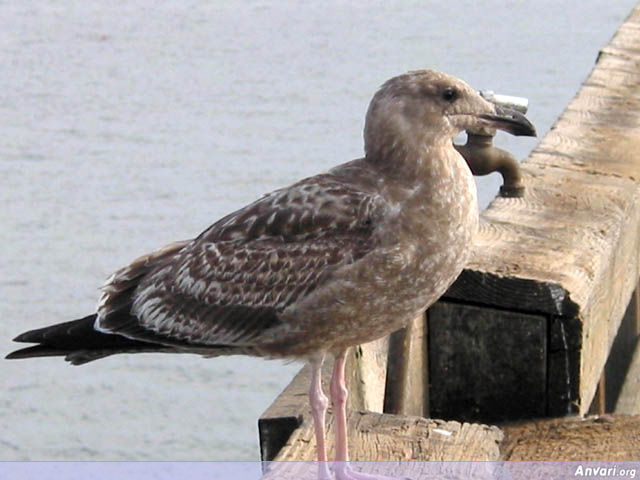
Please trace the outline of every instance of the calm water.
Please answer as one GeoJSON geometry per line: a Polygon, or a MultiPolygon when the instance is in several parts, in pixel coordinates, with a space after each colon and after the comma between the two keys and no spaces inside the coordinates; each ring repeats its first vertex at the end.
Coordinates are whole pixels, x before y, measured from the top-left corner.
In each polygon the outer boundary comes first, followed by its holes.
{"type": "MultiPolygon", "coordinates": [[[[532,104],[529,117],[544,135],[592,67],[597,54],[635,4],[632,0],[577,2],[515,2],[507,9],[501,1],[407,1],[391,7],[391,2],[245,2],[232,6],[226,2],[131,1],[125,3],[95,0],[91,2],[0,2],[0,117],[2,122],[0,144],[0,272],[0,354],[12,350],[9,339],[25,329],[80,317],[94,309],[100,284],[112,271],[149,250],[174,240],[195,236],[216,219],[268,191],[361,155],[363,116],[372,93],[385,79],[407,70],[432,67],[460,76],[476,87],[529,97],[532,104]]],[[[191,356],[138,355],[114,357],[74,369],[58,358],[3,363],[0,372],[0,459],[108,459],[201,460],[258,458],[256,419],[296,372],[300,365],[241,358],[206,360],[191,356]]],[[[499,137],[497,143],[524,158],[537,140],[499,137]]],[[[496,178],[480,181],[481,204],[486,204],[498,188],[496,178]]]]}

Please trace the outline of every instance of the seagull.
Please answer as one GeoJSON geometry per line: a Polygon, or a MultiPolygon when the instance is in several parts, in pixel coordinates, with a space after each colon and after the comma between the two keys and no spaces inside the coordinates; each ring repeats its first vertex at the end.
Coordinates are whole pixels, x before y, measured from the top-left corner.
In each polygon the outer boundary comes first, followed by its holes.
{"type": "Polygon", "coordinates": [[[301,359],[310,363],[312,372],[309,398],[316,436],[319,480],[357,480],[377,478],[350,468],[347,441],[345,362],[348,348],[383,337],[403,327],[433,304],[448,288],[464,268],[478,224],[476,189],[469,167],[453,146],[453,139],[462,129],[497,128],[515,135],[535,136],[535,128],[523,115],[487,102],[464,81],[438,71],[419,69],[389,79],[375,93],[367,111],[364,130],[365,156],[271,193],[215,222],[195,239],[173,243],[141,257],[111,275],[102,288],[96,312],[83,318],[25,332],[14,341],[37,344],[8,354],[10,359],[60,355],[75,366],[120,353],[160,352],[197,354],[207,357],[241,354],[271,358],[301,359]],[[322,390],[321,371],[326,355],[335,358],[329,392],[334,406],[336,461],[332,469],[328,467],[325,438],[325,418],[329,400],[322,390]]]}

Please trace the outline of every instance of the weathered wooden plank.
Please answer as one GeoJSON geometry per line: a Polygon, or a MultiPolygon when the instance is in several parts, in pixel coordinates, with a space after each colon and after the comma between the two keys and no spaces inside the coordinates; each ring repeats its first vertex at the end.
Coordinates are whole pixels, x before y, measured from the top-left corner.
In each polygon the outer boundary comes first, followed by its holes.
{"type": "MultiPolygon", "coordinates": [[[[558,164],[561,160],[547,158],[537,160],[552,164],[555,168],[524,169],[527,182],[527,197],[518,201],[496,200],[484,216],[486,221],[474,246],[476,253],[470,265],[476,272],[491,269],[494,275],[503,277],[503,287],[509,287],[508,277],[516,283],[518,297],[514,299],[509,290],[495,293],[497,305],[506,307],[521,299],[526,311],[536,307],[526,294],[538,294],[538,290],[526,291],[527,279],[543,285],[556,285],[546,288],[558,308],[541,310],[563,316],[575,316],[593,300],[594,289],[607,278],[598,278],[611,262],[613,254],[619,246],[623,227],[633,234],[634,207],[638,199],[638,187],[634,182],[618,178],[562,169],[558,164]]],[[[632,266],[636,252],[629,251],[632,266]]],[[[632,251],[633,242],[623,247],[632,251]]],[[[629,292],[624,305],[628,302],[629,292]]]]}
{"type": "MultiPolygon", "coordinates": [[[[455,460],[496,460],[500,457],[498,445],[503,435],[497,427],[482,425],[395,415],[352,411],[348,417],[348,424],[350,447],[350,455],[353,460],[455,460]]],[[[315,460],[315,439],[311,422],[307,422],[294,432],[276,460],[315,460]]],[[[333,417],[329,416],[327,438],[333,438],[333,417]]],[[[334,458],[334,443],[331,439],[328,444],[328,458],[334,458]]]]}
{"type": "Polygon", "coordinates": [[[503,459],[528,461],[541,460],[564,460],[599,461],[638,460],[640,453],[640,416],[605,415],[605,416],[585,418],[573,417],[536,421],[500,427],[505,435],[504,440],[500,447],[503,459]]]}
{"type": "Polygon", "coordinates": [[[405,328],[391,335],[389,346],[389,357],[384,402],[384,412],[402,415],[428,416],[428,393],[426,337],[426,318],[424,314],[412,322],[405,328]]]}
{"type": "Polygon", "coordinates": [[[355,409],[382,412],[384,407],[385,388],[387,373],[387,364],[389,348],[389,337],[385,337],[378,340],[354,347],[348,360],[346,371],[349,393],[349,407],[355,409]]]}
{"type": "Polygon", "coordinates": [[[444,302],[438,302],[429,311],[429,374],[431,389],[430,400],[431,416],[438,418],[494,422],[510,419],[540,417],[546,415],[547,377],[547,321],[544,316],[525,314],[444,302]]]}
{"type": "MultiPolygon", "coordinates": [[[[476,424],[462,424],[457,422],[365,412],[353,412],[348,417],[352,458],[355,462],[373,459],[380,461],[428,461],[495,460],[524,461],[553,460],[608,461],[637,460],[640,449],[640,416],[608,415],[587,418],[573,417],[522,422],[499,427],[476,424]]],[[[315,453],[315,438],[311,426],[305,423],[294,432],[286,446],[276,460],[281,462],[271,471],[262,480],[315,479],[315,466],[300,463],[313,460],[315,453]]],[[[332,439],[333,425],[331,420],[328,425],[328,436],[332,439]]],[[[329,441],[329,456],[333,457],[333,442],[329,441]]],[[[393,473],[394,467],[389,465],[390,472],[378,471],[378,473],[393,473]]]]}
{"type": "Polygon", "coordinates": [[[596,388],[596,392],[592,401],[588,414],[591,415],[604,415],[607,410],[606,397],[607,385],[606,376],[603,372],[596,388]]]}
{"type": "Polygon", "coordinates": [[[616,414],[631,415],[640,415],[640,342],[637,343],[631,363],[627,371],[621,391],[616,403],[614,411],[616,414]]]}
{"type": "Polygon", "coordinates": [[[634,297],[633,295],[635,306],[635,324],[634,333],[636,336],[640,336],[640,280],[634,292],[634,297]]]}
{"type": "Polygon", "coordinates": [[[605,380],[605,398],[603,404],[606,413],[613,412],[624,384],[626,376],[631,364],[638,340],[638,333],[636,329],[636,295],[634,294],[621,323],[610,351],[603,373],[605,380]]]}
{"type": "MultiPolygon", "coordinates": [[[[358,431],[352,446],[358,449],[356,460],[363,460],[361,454],[374,455],[377,460],[499,460],[518,461],[615,461],[638,460],[640,449],[640,416],[607,415],[587,418],[575,417],[530,421],[502,426],[501,428],[417,418],[360,413],[350,415],[350,427],[358,431]]],[[[298,462],[283,462],[276,465],[262,480],[315,480],[315,466],[298,462]]],[[[314,446],[313,433],[307,429],[301,428],[292,439],[291,448],[285,449],[293,455],[281,456],[280,460],[307,459],[314,446]]],[[[412,471],[404,464],[400,469],[395,465],[381,463],[375,473],[392,475],[399,470],[405,475],[412,471]]],[[[495,478],[489,475],[474,476],[470,471],[465,475],[453,470],[450,477],[443,472],[442,478],[495,478]]],[[[532,465],[526,465],[527,473],[531,478],[536,477],[532,472],[532,465]]],[[[433,478],[433,471],[425,472],[425,478],[433,478]]],[[[425,463],[419,462],[409,462],[417,468],[425,463]]],[[[421,471],[416,469],[414,477],[421,478],[421,471]]]]}

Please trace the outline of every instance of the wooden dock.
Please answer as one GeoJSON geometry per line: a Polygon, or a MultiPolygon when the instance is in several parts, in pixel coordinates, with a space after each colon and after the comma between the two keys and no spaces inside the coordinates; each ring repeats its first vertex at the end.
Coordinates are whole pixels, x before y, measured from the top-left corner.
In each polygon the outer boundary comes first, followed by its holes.
{"type": "MultiPolygon", "coordinates": [[[[580,459],[640,460],[640,304],[634,295],[640,272],[640,6],[636,7],[607,46],[600,51],[593,71],[546,137],[521,165],[526,192],[523,198],[496,198],[482,216],[482,226],[467,268],[442,299],[404,330],[389,337],[354,349],[350,363],[351,408],[368,412],[353,412],[349,418],[355,459],[398,460],[580,459]],[[614,411],[615,415],[581,418],[590,411],[600,413],[614,411]],[[500,428],[482,424],[499,423],[500,428]]],[[[261,418],[259,424],[263,459],[313,460],[314,443],[307,407],[308,372],[304,368],[261,418]]]]}

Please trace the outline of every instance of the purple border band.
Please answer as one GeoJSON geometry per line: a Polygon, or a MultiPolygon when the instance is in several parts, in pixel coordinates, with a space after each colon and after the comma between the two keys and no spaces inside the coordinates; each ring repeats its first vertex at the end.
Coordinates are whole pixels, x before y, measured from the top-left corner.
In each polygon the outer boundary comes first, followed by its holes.
{"type": "MultiPolygon", "coordinates": [[[[0,463],[0,480],[212,480],[317,480],[318,462],[261,462],[257,461],[181,462],[168,461],[164,462],[100,462],[32,461],[28,462],[6,461],[0,463]]],[[[503,462],[492,461],[482,462],[462,461],[458,462],[420,461],[384,462],[350,462],[349,468],[365,473],[417,480],[534,480],[595,479],[640,479],[640,460],[634,461],[605,461],[535,462],[531,461],[503,462]]],[[[329,468],[340,468],[339,464],[328,462],[329,468]]]]}

